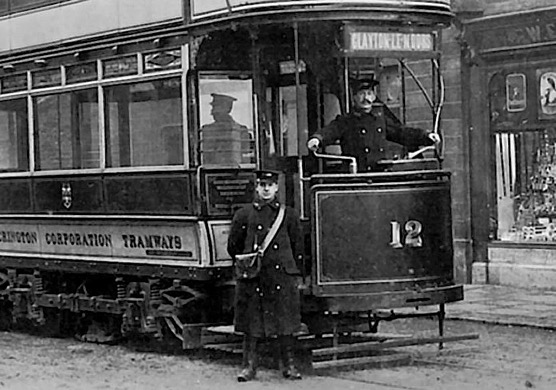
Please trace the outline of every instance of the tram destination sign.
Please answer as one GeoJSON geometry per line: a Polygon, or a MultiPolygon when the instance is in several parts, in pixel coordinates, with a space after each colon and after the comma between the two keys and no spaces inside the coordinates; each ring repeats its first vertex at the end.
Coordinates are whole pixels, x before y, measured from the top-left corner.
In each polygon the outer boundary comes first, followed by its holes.
{"type": "Polygon", "coordinates": [[[387,53],[390,55],[402,55],[410,53],[433,53],[435,47],[433,34],[429,32],[408,32],[386,31],[376,31],[364,26],[346,26],[345,31],[345,48],[346,54],[353,56],[362,56],[377,53],[387,53]]]}
{"type": "Polygon", "coordinates": [[[450,0],[333,0],[326,1],[310,0],[282,0],[278,1],[266,0],[184,0],[186,10],[185,15],[187,15],[191,21],[201,20],[207,18],[213,18],[226,17],[235,14],[247,15],[263,11],[269,11],[283,9],[297,9],[307,11],[316,11],[324,9],[334,12],[340,12],[348,6],[354,6],[363,11],[370,10],[375,11],[389,9],[406,10],[409,12],[416,12],[433,13],[437,12],[450,13],[450,0]]]}

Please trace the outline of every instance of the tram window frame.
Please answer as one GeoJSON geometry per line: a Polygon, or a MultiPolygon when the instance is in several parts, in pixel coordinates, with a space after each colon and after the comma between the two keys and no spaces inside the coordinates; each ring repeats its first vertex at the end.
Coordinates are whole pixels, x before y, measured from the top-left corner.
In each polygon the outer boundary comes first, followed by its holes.
{"type": "Polygon", "coordinates": [[[255,168],[257,164],[259,147],[258,124],[256,102],[254,95],[254,82],[252,72],[236,71],[208,71],[196,70],[189,73],[189,82],[194,92],[195,100],[199,104],[192,104],[195,110],[190,128],[190,139],[196,140],[191,145],[197,150],[192,155],[197,157],[192,164],[199,166],[215,168],[255,168]],[[214,149],[207,149],[207,156],[215,157],[207,162],[204,158],[203,141],[203,126],[215,125],[216,121],[209,122],[212,115],[210,107],[213,93],[233,96],[237,100],[232,103],[231,113],[232,119],[237,111],[237,101],[240,107],[247,108],[247,112],[242,113],[240,121],[235,123],[246,127],[250,138],[246,140],[241,138],[244,130],[239,128],[234,128],[231,134],[231,138],[213,137],[207,140],[214,149]],[[249,89],[222,88],[226,80],[236,83],[241,82],[248,82],[249,89]],[[215,87],[202,87],[202,80],[214,80],[215,87]],[[245,151],[243,146],[248,140],[249,148],[245,151]]]}
{"type": "Polygon", "coordinates": [[[49,171],[95,169],[101,168],[101,153],[100,144],[99,113],[100,105],[98,95],[98,89],[94,87],[71,90],[61,90],[50,93],[44,93],[33,95],[32,99],[33,111],[33,121],[35,153],[35,171],[49,171]],[[87,114],[79,103],[91,103],[88,122],[84,122],[87,118],[87,114]],[[48,109],[44,110],[40,105],[49,101],[55,105],[56,110],[48,109]],[[69,105],[70,109],[66,110],[61,109],[61,105],[69,105]],[[54,117],[40,117],[45,113],[50,116],[55,112],[54,117]],[[47,157],[47,152],[50,148],[50,158],[47,157]],[[81,125],[89,123],[88,128],[81,125]],[[80,98],[84,98],[83,102],[80,102],[80,98]],[[61,125],[66,125],[62,130],[61,125]]]}
{"type": "MultiPolygon", "coordinates": [[[[136,79],[131,80],[125,83],[113,83],[103,87],[104,101],[104,120],[106,165],[107,169],[183,166],[185,157],[183,138],[183,108],[184,100],[182,84],[182,79],[180,75],[173,75],[163,77],[136,79]],[[150,138],[150,141],[143,142],[139,138],[132,138],[139,133],[148,138],[148,132],[134,133],[130,122],[130,115],[129,111],[120,118],[116,112],[116,118],[111,112],[110,92],[120,93],[121,103],[125,104],[130,90],[134,86],[138,89],[134,92],[146,95],[152,92],[158,96],[161,93],[159,89],[141,91],[141,84],[163,83],[172,79],[179,96],[173,106],[175,119],[157,127],[162,131],[167,128],[169,135],[160,137],[162,144],[158,143],[157,138],[150,138]],[[121,136],[128,137],[128,142],[124,144],[119,142],[121,136]],[[117,118],[117,127],[110,119],[117,118]],[[117,135],[110,129],[119,128],[117,135]],[[162,154],[159,150],[168,150],[168,153],[162,154]],[[156,161],[157,158],[164,158],[166,161],[156,161]],[[121,153],[115,154],[116,148],[121,153]]],[[[148,122],[140,120],[139,122],[152,124],[156,118],[160,119],[158,115],[150,116],[148,122]]],[[[143,103],[157,101],[162,104],[164,100],[147,100],[135,101],[135,103],[143,103]]],[[[160,107],[151,109],[150,112],[162,112],[166,104],[160,107]]],[[[140,112],[145,113],[147,109],[139,109],[140,112]]]]}
{"type": "Polygon", "coordinates": [[[67,2],[72,0],[37,0],[27,1],[27,3],[21,4],[21,0],[4,0],[0,2],[0,15],[8,15],[22,12],[39,8],[42,8],[58,4],[67,2]]]}
{"type": "Polygon", "coordinates": [[[28,110],[27,99],[24,97],[8,100],[0,101],[0,172],[24,172],[29,170],[29,144],[28,139],[29,135],[28,128],[28,110]],[[8,142],[3,141],[7,139],[8,142]]]}

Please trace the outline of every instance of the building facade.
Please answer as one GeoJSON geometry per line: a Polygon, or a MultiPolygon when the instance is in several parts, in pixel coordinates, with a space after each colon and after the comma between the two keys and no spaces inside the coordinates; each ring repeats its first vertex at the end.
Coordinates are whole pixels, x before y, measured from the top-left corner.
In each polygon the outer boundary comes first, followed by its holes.
{"type": "MultiPolygon", "coordinates": [[[[522,2],[510,0],[472,1],[453,1],[456,17],[452,29],[460,47],[462,132],[457,137],[464,153],[462,175],[466,175],[468,193],[470,248],[466,277],[474,283],[502,284],[523,287],[555,288],[556,281],[556,57],[554,50],[556,46],[556,6],[548,0],[522,2]]],[[[448,161],[456,165],[456,158],[448,157],[448,161]]],[[[465,200],[456,198],[454,207],[465,200]]]]}

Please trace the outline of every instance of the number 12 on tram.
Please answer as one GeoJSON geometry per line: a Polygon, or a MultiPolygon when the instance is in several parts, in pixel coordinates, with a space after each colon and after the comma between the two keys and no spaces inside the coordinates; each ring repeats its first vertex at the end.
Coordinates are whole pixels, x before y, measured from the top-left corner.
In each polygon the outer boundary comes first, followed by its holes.
{"type": "Polygon", "coordinates": [[[190,28],[190,61],[187,80],[190,93],[190,140],[196,140],[199,190],[204,212],[209,218],[225,215],[252,198],[252,187],[241,184],[254,168],[268,168],[282,170],[280,199],[299,210],[306,237],[306,257],[304,267],[304,313],[306,322],[315,330],[323,323],[318,313],[375,313],[383,309],[439,305],[442,317],[445,303],[463,299],[462,286],[454,284],[451,221],[450,175],[441,168],[442,147],[411,150],[394,143],[386,143],[379,170],[369,172],[352,158],[342,155],[341,140],[312,155],[305,146],[310,136],[338,116],[348,113],[352,108],[350,80],[360,78],[373,78],[378,81],[378,99],[404,124],[427,128],[440,134],[440,118],[444,97],[444,87],[440,69],[441,30],[451,22],[450,1],[288,1],[211,2],[192,1],[186,11],[190,28]]]}

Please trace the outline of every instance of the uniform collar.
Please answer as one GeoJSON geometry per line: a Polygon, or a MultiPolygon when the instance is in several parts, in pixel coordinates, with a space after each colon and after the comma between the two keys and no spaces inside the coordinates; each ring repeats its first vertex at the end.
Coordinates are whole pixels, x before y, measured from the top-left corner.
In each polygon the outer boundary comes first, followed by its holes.
{"type": "Polygon", "coordinates": [[[256,199],[253,203],[253,207],[258,210],[261,210],[263,207],[268,206],[273,209],[278,209],[280,206],[280,202],[275,198],[269,202],[265,202],[259,199],[256,199]]]}

